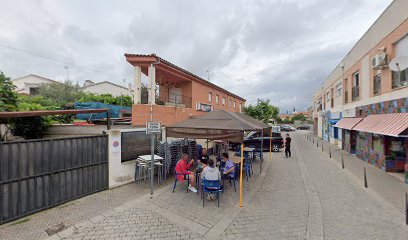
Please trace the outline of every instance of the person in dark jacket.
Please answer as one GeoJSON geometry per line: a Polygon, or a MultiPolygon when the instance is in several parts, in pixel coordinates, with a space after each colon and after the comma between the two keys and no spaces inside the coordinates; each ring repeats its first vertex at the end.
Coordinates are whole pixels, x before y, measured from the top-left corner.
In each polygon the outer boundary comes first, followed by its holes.
{"type": "Polygon", "coordinates": [[[285,158],[291,157],[291,148],[290,150],[291,144],[291,139],[288,133],[286,134],[285,143],[285,158]]]}

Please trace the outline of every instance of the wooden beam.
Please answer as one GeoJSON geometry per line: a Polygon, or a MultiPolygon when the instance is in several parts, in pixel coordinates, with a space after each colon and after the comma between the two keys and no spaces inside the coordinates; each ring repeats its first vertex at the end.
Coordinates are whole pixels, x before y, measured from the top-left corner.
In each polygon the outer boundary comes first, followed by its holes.
{"type": "Polygon", "coordinates": [[[78,114],[95,113],[99,113],[108,112],[109,110],[108,108],[105,108],[101,109],[85,109],[77,110],[79,109],[71,110],[42,110],[36,111],[16,112],[0,112],[0,119],[2,118],[6,118],[27,117],[41,116],[56,115],[65,115],[78,114]]]}

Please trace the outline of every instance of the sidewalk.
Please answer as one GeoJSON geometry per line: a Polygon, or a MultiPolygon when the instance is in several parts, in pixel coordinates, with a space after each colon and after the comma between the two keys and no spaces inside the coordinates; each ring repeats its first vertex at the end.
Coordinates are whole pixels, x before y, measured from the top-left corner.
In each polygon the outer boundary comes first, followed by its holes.
{"type": "MultiPolygon", "coordinates": [[[[221,196],[219,209],[216,201],[206,201],[204,208],[200,196],[193,192],[186,193],[184,185],[177,187],[174,194],[172,188],[174,182],[172,177],[163,185],[156,189],[153,198],[150,198],[148,184],[136,184],[132,183],[115,189],[103,191],[27,217],[4,225],[0,226],[0,239],[43,239],[50,236],[50,239],[86,239],[90,237],[113,239],[119,237],[131,236],[135,238],[159,238],[164,237],[168,238],[187,239],[203,238],[210,235],[218,239],[229,224],[240,211],[239,204],[239,181],[236,182],[237,192],[227,184],[225,191],[221,196]]],[[[244,207],[256,192],[258,187],[262,185],[265,174],[259,174],[259,159],[254,165],[254,176],[247,182],[244,177],[243,186],[244,207]]],[[[263,166],[264,170],[268,168],[271,162],[265,161],[263,166]]]]}
{"type": "MultiPolygon", "coordinates": [[[[323,142],[324,153],[329,154],[329,147],[331,148],[332,160],[341,166],[341,155],[343,155],[345,170],[352,174],[361,181],[361,185],[363,186],[364,176],[364,169],[366,167],[368,187],[380,195],[403,213],[405,212],[405,193],[408,193],[408,185],[395,177],[368,163],[347,152],[342,150],[331,144],[316,137],[314,139],[314,145],[315,149],[318,141],[320,151],[323,142]]],[[[310,144],[313,145],[312,140],[309,140],[310,144]]]]}

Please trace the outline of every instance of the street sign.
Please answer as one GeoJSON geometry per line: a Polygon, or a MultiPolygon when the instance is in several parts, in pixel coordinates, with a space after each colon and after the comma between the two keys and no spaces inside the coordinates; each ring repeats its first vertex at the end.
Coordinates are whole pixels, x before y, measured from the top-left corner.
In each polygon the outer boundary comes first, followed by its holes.
{"type": "Polygon", "coordinates": [[[161,133],[161,126],[160,122],[150,122],[148,121],[146,125],[147,125],[146,132],[148,134],[161,133]]]}

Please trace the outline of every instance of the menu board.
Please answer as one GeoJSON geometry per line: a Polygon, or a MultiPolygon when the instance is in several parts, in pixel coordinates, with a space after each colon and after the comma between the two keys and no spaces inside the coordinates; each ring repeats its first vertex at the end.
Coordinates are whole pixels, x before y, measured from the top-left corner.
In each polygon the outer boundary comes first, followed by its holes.
{"type": "Polygon", "coordinates": [[[121,162],[137,159],[138,156],[143,155],[149,155],[151,154],[150,143],[150,135],[147,135],[145,131],[136,131],[132,132],[122,132],[121,135],[121,162]]]}

